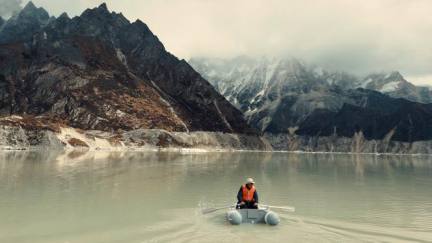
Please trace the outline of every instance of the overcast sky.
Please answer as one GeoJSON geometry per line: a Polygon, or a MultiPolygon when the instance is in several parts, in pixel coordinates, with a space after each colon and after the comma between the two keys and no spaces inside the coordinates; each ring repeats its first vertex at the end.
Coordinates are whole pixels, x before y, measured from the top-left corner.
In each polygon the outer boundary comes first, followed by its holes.
{"type": "Polygon", "coordinates": [[[432,0],[248,0],[70,0],[32,0],[38,6],[42,6],[55,16],[65,11],[71,16],[81,14],[86,8],[98,6],[101,2],[106,2],[110,11],[122,12],[131,22],[139,18],[148,24],[150,28],[161,40],[168,50],[180,58],[188,59],[196,56],[229,58],[239,55],[293,57],[328,67],[360,74],[376,71],[399,70],[409,81],[419,84],[432,84],[432,0]]]}

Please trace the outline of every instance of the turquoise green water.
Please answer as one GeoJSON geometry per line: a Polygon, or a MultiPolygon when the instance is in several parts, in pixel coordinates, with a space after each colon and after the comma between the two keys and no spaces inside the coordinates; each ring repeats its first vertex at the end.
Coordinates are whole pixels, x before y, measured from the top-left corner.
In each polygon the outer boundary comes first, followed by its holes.
{"type": "Polygon", "coordinates": [[[0,152],[0,242],[212,242],[432,242],[432,157],[423,156],[328,155],[324,154],[246,153],[206,153],[202,154],[109,152],[0,152]],[[280,226],[250,225],[231,226],[226,222],[224,210],[203,216],[197,213],[202,207],[223,206],[235,203],[237,190],[247,177],[254,177],[261,203],[282,206],[286,205],[296,207],[295,213],[277,211],[281,219],[280,226]]]}

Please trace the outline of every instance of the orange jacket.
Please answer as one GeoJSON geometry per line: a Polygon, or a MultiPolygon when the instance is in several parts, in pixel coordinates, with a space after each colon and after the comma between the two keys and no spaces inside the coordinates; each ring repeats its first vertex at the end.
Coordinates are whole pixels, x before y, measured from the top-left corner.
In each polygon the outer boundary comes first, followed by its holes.
{"type": "Polygon", "coordinates": [[[247,202],[254,201],[254,195],[256,190],[254,186],[249,190],[245,185],[242,185],[241,190],[242,188],[242,198],[241,196],[242,201],[247,202]]]}

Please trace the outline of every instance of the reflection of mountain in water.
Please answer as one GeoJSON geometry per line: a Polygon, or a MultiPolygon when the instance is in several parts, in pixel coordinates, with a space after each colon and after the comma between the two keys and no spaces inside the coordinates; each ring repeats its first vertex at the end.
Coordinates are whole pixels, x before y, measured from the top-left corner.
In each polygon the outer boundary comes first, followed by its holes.
{"type": "Polygon", "coordinates": [[[113,168],[119,174],[134,172],[137,167],[146,167],[145,174],[151,178],[165,178],[160,170],[174,169],[171,171],[176,179],[181,179],[181,175],[189,173],[198,173],[210,175],[218,170],[228,175],[237,174],[246,174],[253,171],[260,171],[267,167],[271,167],[277,169],[316,172],[326,168],[348,168],[356,172],[365,171],[369,167],[376,167],[389,171],[427,169],[432,168],[432,157],[426,156],[367,155],[353,154],[284,153],[181,153],[173,152],[158,153],[148,152],[144,153],[138,152],[80,151],[52,151],[48,152],[32,151],[12,151],[0,153],[0,177],[15,177],[22,173],[42,173],[33,169],[48,169],[53,176],[58,176],[64,174],[74,174],[73,178],[82,172],[88,173],[89,169],[97,171],[102,171],[113,168]],[[148,173],[153,170],[159,170],[157,173],[148,173]],[[42,163],[44,168],[38,168],[42,163]]]}

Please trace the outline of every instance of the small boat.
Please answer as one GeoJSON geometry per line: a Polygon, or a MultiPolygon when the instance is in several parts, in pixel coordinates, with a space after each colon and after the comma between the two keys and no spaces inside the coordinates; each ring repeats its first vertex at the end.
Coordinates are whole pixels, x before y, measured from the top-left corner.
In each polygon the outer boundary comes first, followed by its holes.
{"type": "Polygon", "coordinates": [[[271,226],[277,226],[280,221],[279,217],[275,212],[271,211],[269,207],[263,207],[261,206],[257,209],[238,209],[236,205],[232,205],[229,209],[226,215],[229,222],[233,225],[238,225],[242,223],[263,224],[267,224],[271,226]]]}

